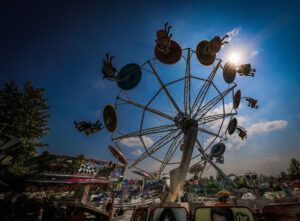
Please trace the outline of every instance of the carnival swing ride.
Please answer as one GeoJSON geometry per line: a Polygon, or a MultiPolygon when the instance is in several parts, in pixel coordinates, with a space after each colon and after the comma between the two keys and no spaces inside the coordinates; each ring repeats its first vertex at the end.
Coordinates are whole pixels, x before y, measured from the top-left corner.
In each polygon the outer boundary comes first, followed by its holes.
{"type": "MultiPolygon", "coordinates": [[[[186,179],[188,170],[195,175],[199,174],[209,164],[224,177],[226,176],[217,164],[223,164],[226,140],[237,131],[240,138],[244,140],[247,136],[247,131],[240,125],[235,117],[242,98],[247,100],[250,108],[258,108],[256,99],[248,97],[242,97],[240,89],[236,91],[237,85],[234,81],[237,73],[241,76],[254,76],[255,69],[252,69],[250,63],[238,66],[231,62],[226,62],[224,66],[221,59],[216,57],[221,48],[227,44],[227,35],[222,38],[217,36],[210,40],[203,40],[199,42],[195,50],[188,48],[182,49],[180,45],[172,39],[170,32],[171,27],[166,23],[163,29],[157,31],[157,37],[154,52],[155,57],[148,60],[141,65],[131,63],[126,65],[119,71],[113,66],[112,61],[114,57],[107,54],[102,67],[103,78],[117,83],[118,87],[121,89],[116,98],[114,105],[106,105],[103,112],[103,120],[106,128],[112,134],[111,139],[117,146],[120,152],[119,144],[122,140],[131,138],[138,139],[145,150],[130,164],[129,168],[141,169],[139,167],[144,160],[149,159],[157,161],[160,166],[157,176],[159,177],[167,166],[177,167],[170,171],[170,190],[163,202],[175,202],[186,179]],[[131,132],[122,132],[118,129],[118,113],[126,105],[139,109],[141,116],[138,130],[131,132]],[[153,96],[146,95],[142,100],[145,104],[134,99],[140,93],[134,93],[134,88],[140,83],[142,76],[142,71],[149,75],[158,86],[153,96]],[[164,83],[162,77],[166,77],[165,71],[173,65],[179,65],[185,62],[185,70],[184,75],[178,75],[177,79],[164,83]],[[214,66],[207,78],[203,78],[203,73],[198,73],[200,69],[192,70],[191,60],[196,57],[202,67],[214,66]],[[226,88],[222,89],[218,85],[221,81],[216,79],[219,72],[223,72],[223,78],[226,88]],[[232,107],[228,109],[225,102],[226,98],[232,101],[232,107]],[[191,160],[198,162],[189,169],[191,160]],[[160,74],[160,70],[164,70],[164,75],[160,74]],[[153,142],[148,143],[150,137],[153,142]]],[[[100,130],[91,130],[90,134],[100,130]]],[[[131,113],[126,112],[127,116],[131,113]]]]}

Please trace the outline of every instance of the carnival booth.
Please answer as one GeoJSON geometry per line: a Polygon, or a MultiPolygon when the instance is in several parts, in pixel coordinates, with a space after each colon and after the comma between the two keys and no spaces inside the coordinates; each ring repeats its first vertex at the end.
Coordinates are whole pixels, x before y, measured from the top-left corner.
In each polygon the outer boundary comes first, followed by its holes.
{"type": "Polygon", "coordinates": [[[115,192],[120,190],[122,183],[124,173],[126,168],[126,164],[121,164],[110,162],[101,161],[93,159],[86,159],[83,154],[76,157],[49,154],[49,152],[43,152],[43,154],[32,160],[26,165],[31,169],[26,180],[27,182],[25,194],[30,198],[45,200],[50,199],[59,203],[60,204],[82,204],[92,206],[107,216],[111,216],[114,200],[115,192]],[[99,199],[100,203],[95,200],[95,195],[99,199]],[[101,200],[101,195],[103,196],[101,200]]]}

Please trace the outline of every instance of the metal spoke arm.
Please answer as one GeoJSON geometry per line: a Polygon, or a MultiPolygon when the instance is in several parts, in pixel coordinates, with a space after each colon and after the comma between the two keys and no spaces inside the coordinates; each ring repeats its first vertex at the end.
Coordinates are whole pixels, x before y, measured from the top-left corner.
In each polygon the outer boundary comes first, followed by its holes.
{"type": "Polygon", "coordinates": [[[173,141],[169,149],[166,154],[159,170],[159,175],[161,174],[173,156],[178,148],[180,144],[183,139],[183,137],[179,143],[177,143],[177,141],[179,137],[178,135],[173,141]]]}
{"type": "Polygon", "coordinates": [[[224,138],[218,134],[215,133],[210,131],[203,128],[200,128],[199,126],[198,131],[208,134],[221,138],[224,138]]]}
{"type": "Polygon", "coordinates": [[[186,70],[185,75],[184,92],[184,107],[185,113],[191,113],[191,99],[190,95],[191,91],[191,83],[190,66],[190,60],[191,56],[190,49],[188,49],[188,51],[186,61],[186,70]]]}
{"type": "Polygon", "coordinates": [[[200,109],[200,105],[197,111],[194,115],[193,118],[194,118],[200,113],[202,113],[201,117],[197,119],[197,120],[201,118],[202,117],[216,105],[231,91],[236,87],[236,85],[224,91],[220,94],[215,97],[207,103],[201,108],[200,109]]]}
{"type": "Polygon", "coordinates": [[[198,106],[199,106],[198,110],[200,108],[207,93],[212,83],[216,73],[221,63],[221,61],[219,61],[217,65],[214,68],[212,72],[205,83],[200,90],[192,106],[192,110],[193,110],[198,106]]]}
{"type": "Polygon", "coordinates": [[[167,96],[172,103],[175,108],[176,109],[178,113],[182,113],[180,109],[171,95],[168,90],[165,86],[164,84],[157,73],[155,69],[152,65],[150,61],[148,61],[148,63],[152,70],[154,74],[158,80],[161,86],[165,92],[167,96]]]}
{"type": "MultiPolygon", "coordinates": [[[[196,142],[197,146],[198,144],[198,149],[199,151],[207,162],[208,161],[210,160],[206,154],[199,140],[198,139],[197,137],[196,142]]],[[[197,155],[196,157],[200,155],[201,154],[197,155]]],[[[193,160],[195,158],[194,156],[193,160]]]]}
{"type": "Polygon", "coordinates": [[[214,115],[203,117],[198,119],[198,122],[199,126],[205,124],[219,120],[224,118],[233,116],[237,114],[238,113],[227,113],[225,114],[220,114],[214,115]]]}
{"type": "Polygon", "coordinates": [[[207,162],[211,164],[221,175],[221,176],[226,177],[226,174],[213,162],[205,152],[202,147],[202,146],[199,141],[200,140],[196,139],[196,142],[198,146],[198,149],[207,162]]]}
{"type": "Polygon", "coordinates": [[[167,119],[174,121],[174,117],[168,115],[157,110],[143,105],[133,102],[129,100],[127,100],[123,98],[119,97],[118,99],[130,104],[134,105],[145,110],[149,111],[158,115],[167,119]]]}
{"type": "Polygon", "coordinates": [[[177,128],[171,128],[177,126],[174,124],[170,125],[166,125],[155,127],[149,128],[142,130],[137,131],[127,134],[113,138],[112,137],[112,141],[118,142],[119,141],[122,139],[128,138],[131,137],[139,137],[151,134],[161,133],[170,131],[177,130],[177,128]]]}
{"type": "Polygon", "coordinates": [[[158,140],[147,150],[147,147],[146,149],[147,151],[142,154],[139,158],[135,160],[131,166],[132,167],[136,166],[138,163],[145,159],[149,156],[154,153],[160,149],[165,145],[170,142],[171,142],[172,138],[170,140],[170,137],[177,131],[173,131],[158,140]]]}

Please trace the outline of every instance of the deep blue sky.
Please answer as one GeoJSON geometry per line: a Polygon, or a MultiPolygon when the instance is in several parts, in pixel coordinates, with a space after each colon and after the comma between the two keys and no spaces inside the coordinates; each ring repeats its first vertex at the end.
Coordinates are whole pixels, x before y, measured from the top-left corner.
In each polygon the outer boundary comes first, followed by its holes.
{"type": "MultiPolygon", "coordinates": [[[[203,39],[210,39],[216,35],[223,36],[235,28],[239,30],[237,35],[232,38],[229,46],[242,52],[245,62],[250,62],[258,70],[255,78],[237,78],[238,87],[246,94],[259,100],[260,106],[259,110],[249,110],[245,102],[238,115],[245,119],[245,127],[264,122],[286,122],[284,126],[274,129],[268,129],[256,133],[247,140],[246,144],[235,150],[228,150],[225,155],[224,170],[242,173],[250,169],[269,174],[286,169],[290,157],[300,158],[299,143],[300,106],[299,47],[300,32],[299,23],[299,1],[162,1],[78,1],[74,1],[55,3],[51,1],[20,1],[13,3],[0,3],[0,82],[2,86],[5,81],[16,81],[20,88],[25,81],[32,81],[34,86],[46,88],[46,96],[49,100],[51,117],[49,123],[51,131],[44,141],[50,144],[49,151],[59,154],[76,155],[83,153],[88,157],[104,160],[114,160],[107,147],[111,142],[109,133],[105,130],[88,137],[77,132],[73,126],[73,120],[102,121],[102,110],[106,103],[113,103],[119,90],[114,83],[103,80],[99,68],[99,63],[108,51],[116,57],[114,62],[119,70],[125,64],[134,62],[140,65],[152,57],[156,32],[167,20],[172,26],[173,38],[183,47],[195,48],[198,42],[203,39]]],[[[151,88],[144,73],[142,83],[146,87],[140,86],[135,89],[135,93],[142,96],[151,88]]],[[[143,148],[123,146],[123,151],[129,158],[133,157],[132,152],[143,148]]],[[[135,116],[126,113],[128,119],[134,121],[135,116]]],[[[165,81],[171,80],[170,75],[165,75],[165,81]]]]}

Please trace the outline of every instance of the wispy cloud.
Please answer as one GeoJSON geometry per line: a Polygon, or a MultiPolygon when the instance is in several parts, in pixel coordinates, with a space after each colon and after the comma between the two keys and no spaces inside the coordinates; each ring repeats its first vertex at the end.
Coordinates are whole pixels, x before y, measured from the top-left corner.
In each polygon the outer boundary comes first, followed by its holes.
{"type": "Polygon", "coordinates": [[[134,151],[130,154],[137,156],[141,155],[142,153],[143,152],[139,149],[138,149],[134,151]]]}
{"type": "Polygon", "coordinates": [[[250,54],[252,55],[250,56],[254,56],[258,54],[260,52],[257,50],[252,51],[250,54]]]}
{"type": "MultiPolygon", "coordinates": [[[[248,138],[252,137],[257,133],[266,133],[271,131],[284,129],[287,126],[288,122],[284,120],[267,121],[251,124],[251,119],[248,118],[244,116],[239,116],[235,118],[237,118],[239,127],[240,126],[242,126],[246,129],[248,138]],[[246,128],[245,125],[251,125],[246,128]]],[[[228,137],[228,139],[225,144],[228,149],[232,149],[237,150],[239,149],[246,144],[246,140],[242,140],[238,135],[237,133],[234,134],[228,137]]],[[[217,121],[207,124],[207,126],[213,131],[218,131],[221,125],[221,123],[217,121]]],[[[208,116],[220,114],[223,114],[223,105],[219,106],[221,107],[216,108],[208,113],[208,116]]],[[[220,134],[224,134],[226,130],[227,126],[229,122],[229,118],[228,118],[224,121],[223,126],[220,131],[220,134]]],[[[225,113],[229,113],[232,109],[232,102],[229,103],[224,105],[225,113]]],[[[204,147],[206,147],[213,141],[215,137],[213,136],[207,139],[204,143],[204,147]]],[[[216,143],[220,140],[216,139],[215,141],[216,143]]],[[[242,108],[242,104],[241,103],[240,108],[242,108]]]]}
{"type": "Polygon", "coordinates": [[[226,142],[226,147],[231,150],[237,150],[239,149],[246,144],[246,140],[242,140],[238,135],[239,134],[234,134],[229,137],[228,142],[226,142]]]}
{"type": "MultiPolygon", "coordinates": [[[[284,129],[287,126],[288,122],[283,120],[279,120],[275,121],[269,121],[253,124],[248,128],[246,128],[248,138],[253,137],[255,133],[266,133],[271,131],[284,129]]],[[[239,149],[246,144],[246,141],[241,139],[238,135],[238,134],[235,133],[229,137],[228,141],[226,144],[227,148],[230,149],[235,149],[235,150],[239,149]]]]}
{"type": "Polygon", "coordinates": [[[241,27],[237,27],[239,28],[235,28],[229,32],[225,33],[230,37],[226,40],[228,41],[231,41],[233,37],[237,36],[239,33],[241,29],[241,27]]]}
{"type": "MultiPolygon", "coordinates": [[[[138,147],[143,146],[143,143],[142,143],[140,138],[136,137],[129,137],[131,138],[126,138],[121,140],[120,142],[124,145],[128,147],[138,147]]],[[[146,146],[147,147],[151,146],[154,142],[151,138],[146,136],[142,136],[143,141],[146,146]]]]}
{"type": "Polygon", "coordinates": [[[276,121],[270,121],[257,123],[252,125],[247,129],[248,135],[251,135],[255,133],[267,132],[275,130],[279,130],[283,129],[287,126],[288,122],[283,120],[278,120],[276,121]]]}
{"type": "Polygon", "coordinates": [[[279,162],[277,161],[281,159],[280,158],[279,156],[266,156],[268,157],[263,158],[265,159],[259,160],[255,163],[260,164],[271,164],[275,162],[279,162]]]}
{"type": "MultiPolygon", "coordinates": [[[[228,137],[228,140],[223,143],[227,146],[225,147],[232,150],[237,150],[239,149],[246,144],[246,140],[242,140],[238,135],[237,133],[234,134],[228,137]]],[[[205,140],[204,147],[207,147],[213,141],[215,137],[213,136],[205,140]]],[[[214,143],[219,141],[217,138],[214,143]]],[[[211,147],[213,146],[212,144],[211,147]]]]}
{"type": "MultiPolygon", "coordinates": [[[[212,110],[207,113],[208,116],[212,115],[223,114],[223,105],[220,106],[212,110]]],[[[225,112],[227,113],[231,111],[233,107],[232,102],[229,103],[224,105],[225,112]]]]}
{"type": "MultiPolygon", "coordinates": [[[[220,106],[208,112],[206,115],[207,116],[219,115],[220,114],[229,113],[232,111],[233,107],[233,105],[231,101],[230,103],[226,104],[224,104],[224,111],[223,109],[223,105],[220,106]]],[[[215,121],[207,124],[207,126],[213,130],[218,130],[220,126],[221,120],[221,118],[219,121],[215,121]]],[[[226,118],[223,124],[223,126],[220,132],[222,133],[225,132],[226,128],[225,125],[228,125],[229,121],[229,118],[226,118]]],[[[243,124],[246,120],[244,117],[235,117],[237,118],[239,123],[243,124]]],[[[244,105],[240,104],[239,108],[240,110],[243,106],[244,105]]]]}
{"type": "MultiPolygon", "coordinates": [[[[229,149],[238,149],[242,146],[245,145],[245,141],[240,138],[237,134],[234,134],[229,137],[227,142],[226,143],[226,147],[229,149]]],[[[233,107],[232,102],[229,103],[224,105],[224,111],[223,109],[223,105],[220,106],[209,112],[207,116],[216,115],[226,113],[230,113],[233,107]]],[[[207,124],[207,125],[212,131],[217,132],[220,128],[222,120],[220,120],[207,124]]],[[[225,132],[229,123],[230,118],[226,118],[223,123],[223,125],[220,131],[220,133],[222,136],[225,132]]],[[[246,118],[247,117],[239,116],[235,118],[238,120],[238,125],[243,125],[248,121],[250,121],[246,118]]],[[[206,147],[211,144],[215,137],[213,136],[207,139],[204,143],[204,147],[206,147]]],[[[239,108],[242,108],[243,106],[244,105],[240,104],[239,108]]],[[[215,141],[216,143],[220,140],[216,139],[215,141]]]]}

